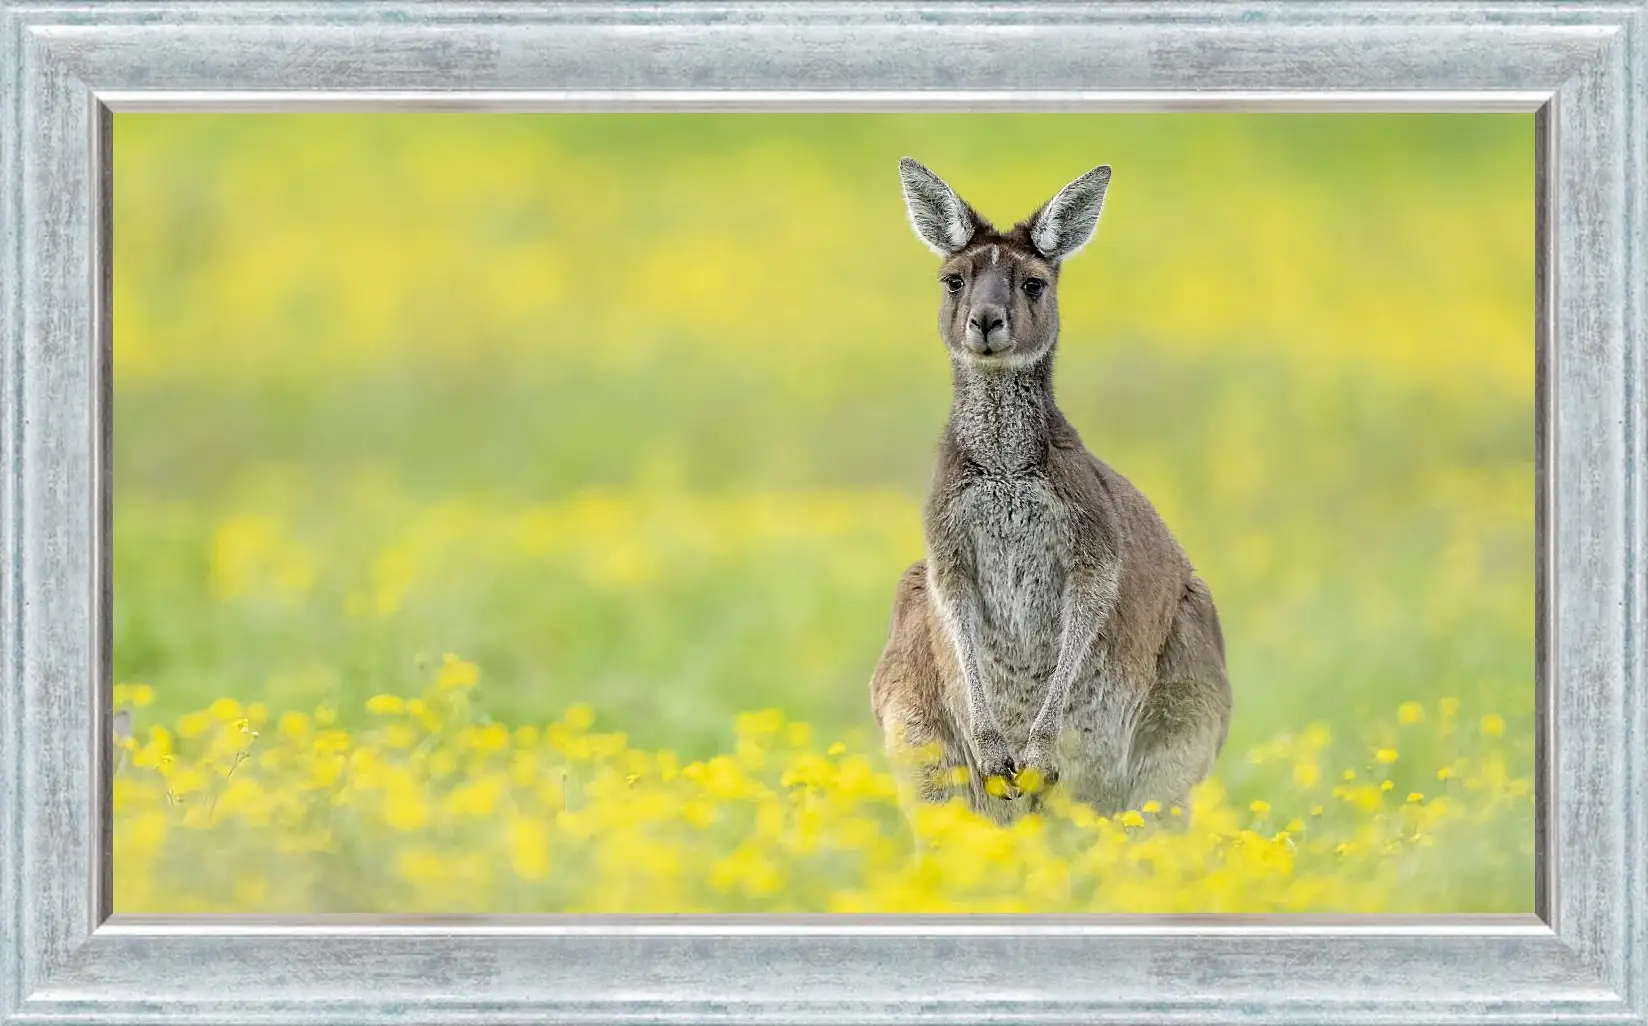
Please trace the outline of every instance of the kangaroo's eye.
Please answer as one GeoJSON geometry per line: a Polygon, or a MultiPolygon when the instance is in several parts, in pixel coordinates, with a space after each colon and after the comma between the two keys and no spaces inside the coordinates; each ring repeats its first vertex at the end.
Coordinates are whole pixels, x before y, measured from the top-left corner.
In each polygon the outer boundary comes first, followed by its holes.
{"type": "Polygon", "coordinates": [[[1028,297],[1032,299],[1038,298],[1043,292],[1047,284],[1044,280],[1037,278],[1028,278],[1023,284],[1022,288],[1028,297]]]}
{"type": "Polygon", "coordinates": [[[953,294],[958,293],[963,289],[964,281],[960,275],[947,275],[942,280],[948,292],[953,294]]]}

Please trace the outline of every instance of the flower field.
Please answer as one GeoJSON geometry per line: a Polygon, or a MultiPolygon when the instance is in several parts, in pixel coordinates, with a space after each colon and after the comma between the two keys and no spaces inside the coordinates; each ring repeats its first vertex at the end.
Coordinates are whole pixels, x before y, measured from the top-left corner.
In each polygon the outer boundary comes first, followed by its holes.
{"type": "Polygon", "coordinates": [[[1483,912],[1533,908],[1533,119],[1498,115],[423,116],[118,114],[115,119],[114,431],[115,908],[118,912],[1178,911],[1483,912]],[[931,256],[909,232],[894,171],[904,152],[922,159],[990,217],[1018,218],[1095,162],[1117,169],[1099,235],[1063,272],[1057,395],[1086,443],[1149,494],[1213,590],[1227,638],[1236,717],[1214,777],[1189,809],[1139,808],[1109,822],[1061,802],[1005,831],[937,806],[906,819],[874,730],[867,690],[900,571],[921,554],[920,506],[949,397],[931,256]]]}
{"type": "MultiPolygon", "coordinates": [[[[1526,854],[1516,844],[1532,803],[1530,782],[1510,777],[1502,744],[1504,718],[1490,712],[1470,722],[1455,699],[1401,705],[1387,730],[1397,741],[1423,732],[1451,753],[1442,766],[1405,767],[1398,748],[1375,749],[1353,767],[1327,761],[1333,733],[1320,723],[1247,754],[1250,761],[1285,766],[1290,784],[1274,797],[1237,806],[1217,781],[1203,787],[1189,810],[1149,802],[1110,821],[1058,797],[1005,830],[971,813],[959,799],[901,819],[895,783],[875,757],[817,737],[811,727],[772,709],[737,716],[733,751],[701,760],[631,746],[622,732],[596,732],[588,705],[574,706],[552,723],[515,726],[476,717],[470,695],[482,676],[477,666],[448,653],[432,669],[430,686],[419,696],[377,695],[365,703],[370,725],[351,733],[328,707],[279,714],[226,699],[121,741],[116,857],[130,909],[277,911],[333,905],[346,893],[352,907],[401,911],[624,912],[1424,912],[1449,899],[1435,865],[1460,858],[1499,873],[1526,854]]],[[[127,710],[153,701],[147,685],[125,686],[115,696],[127,710]]]]}

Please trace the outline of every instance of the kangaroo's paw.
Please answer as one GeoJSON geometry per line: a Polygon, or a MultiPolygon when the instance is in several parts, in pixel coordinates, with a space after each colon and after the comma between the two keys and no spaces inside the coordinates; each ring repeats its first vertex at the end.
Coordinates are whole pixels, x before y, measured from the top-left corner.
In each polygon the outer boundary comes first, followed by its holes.
{"type": "Polygon", "coordinates": [[[1060,777],[1053,745],[1032,736],[1023,756],[1019,761],[1016,783],[1023,792],[1029,794],[1043,794],[1059,782],[1060,777]]]}
{"type": "Polygon", "coordinates": [[[980,772],[986,794],[1006,800],[1016,799],[1021,793],[1015,781],[1019,767],[1005,738],[998,730],[984,730],[974,738],[980,772]]]}

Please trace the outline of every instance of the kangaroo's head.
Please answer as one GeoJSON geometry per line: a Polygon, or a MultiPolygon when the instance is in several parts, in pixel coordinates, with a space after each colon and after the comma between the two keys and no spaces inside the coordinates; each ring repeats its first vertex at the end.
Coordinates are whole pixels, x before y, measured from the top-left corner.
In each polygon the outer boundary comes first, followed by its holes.
{"type": "Polygon", "coordinates": [[[1035,212],[1006,232],[998,231],[933,172],[907,156],[899,164],[908,213],[917,235],[944,261],[938,275],[941,294],[939,324],[941,336],[954,358],[982,365],[1024,366],[1038,361],[1052,349],[1058,334],[1057,283],[1061,262],[1084,246],[1095,233],[1111,174],[1110,166],[1102,164],[1071,182],[1035,212]]]}

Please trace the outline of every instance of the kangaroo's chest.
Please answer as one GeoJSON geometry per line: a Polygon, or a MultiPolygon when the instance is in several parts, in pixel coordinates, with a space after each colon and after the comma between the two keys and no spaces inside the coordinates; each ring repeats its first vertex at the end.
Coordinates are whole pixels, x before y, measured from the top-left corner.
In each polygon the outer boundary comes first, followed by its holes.
{"type": "Polygon", "coordinates": [[[987,672],[1000,684],[1043,685],[1056,660],[1062,625],[1062,603],[1072,554],[1071,519],[1066,506],[1045,479],[1037,477],[983,476],[971,480],[958,497],[952,519],[960,534],[981,603],[981,639],[987,672]]]}

